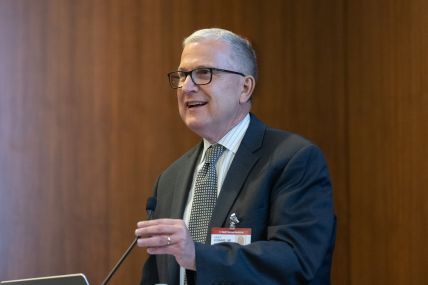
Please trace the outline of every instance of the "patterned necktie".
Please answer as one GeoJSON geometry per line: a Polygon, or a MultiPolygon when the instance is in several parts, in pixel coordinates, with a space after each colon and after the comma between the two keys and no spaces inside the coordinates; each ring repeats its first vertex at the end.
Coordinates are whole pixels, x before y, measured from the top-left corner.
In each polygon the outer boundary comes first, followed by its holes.
{"type": "Polygon", "coordinates": [[[189,226],[189,230],[194,241],[204,243],[206,242],[208,227],[217,199],[217,183],[216,162],[222,154],[225,148],[222,145],[216,144],[208,148],[205,155],[205,162],[203,166],[197,174],[195,184],[193,202],[190,217],[189,226]]]}

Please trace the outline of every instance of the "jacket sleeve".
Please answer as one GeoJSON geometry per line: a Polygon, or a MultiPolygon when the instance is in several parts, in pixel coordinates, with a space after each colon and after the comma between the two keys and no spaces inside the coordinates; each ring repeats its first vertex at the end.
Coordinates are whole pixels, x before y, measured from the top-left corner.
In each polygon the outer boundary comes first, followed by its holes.
{"type": "Polygon", "coordinates": [[[269,216],[266,228],[266,239],[255,241],[245,247],[235,243],[223,243],[212,245],[196,243],[196,284],[281,284],[285,285],[304,284],[330,284],[330,277],[331,257],[334,245],[335,235],[335,218],[333,206],[332,191],[326,164],[320,150],[312,144],[296,152],[283,167],[271,188],[266,190],[255,189],[254,191],[269,191],[269,216]]]}

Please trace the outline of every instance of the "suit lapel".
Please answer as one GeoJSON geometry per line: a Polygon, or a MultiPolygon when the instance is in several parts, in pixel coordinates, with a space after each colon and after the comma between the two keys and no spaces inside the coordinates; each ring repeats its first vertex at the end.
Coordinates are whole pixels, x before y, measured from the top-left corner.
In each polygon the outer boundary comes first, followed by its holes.
{"type": "Polygon", "coordinates": [[[203,143],[200,144],[187,153],[185,160],[181,167],[182,167],[182,171],[178,173],[176,179],[174,187],[174,191],[171,198],[177,202],[172,203],[171,214],[171,218],[175,218],[182,219],[185,207],[187,202],[189,191],[191,186],[194,173],[194,170],[203,147],[203,143]]]}
{"type": "Polygon", "coordinates": [[[256,151],[261,147],[266,126],[251,114],[251,121],[246,133],[236,154],[225,179],[212,216],[210,227],[221,227],[226,222],[227,216],[250,172],[254,165],[260,159],[260,153],[256,151]]]}

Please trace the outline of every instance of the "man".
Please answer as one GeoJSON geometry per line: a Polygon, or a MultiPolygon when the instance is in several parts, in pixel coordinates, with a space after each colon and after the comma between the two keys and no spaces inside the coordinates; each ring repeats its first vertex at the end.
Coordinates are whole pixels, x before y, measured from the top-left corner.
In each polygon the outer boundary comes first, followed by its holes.
{"type": "Polygon", "coordinates": [[[144,267],[141,284],[281,284],[330,284],[331,261],[335,237],[335,217],[333,207],[331,186],[325,161],[319,149],[308,141],[294,134],[269,128],[250,113],[252,95],[256,82],[257,70],[255,53],[248,41],[227,30],[217,29],[206,29],[197,31],[184,40],[181,61],[177,72],[168,73],[171,87],[176,88],[180,116],[188,128],[204,140],[175,162],[160,175],[154,187],[154,193],[158,201],[153,220],[137,223],[138,246],[146,248],[150,255],[144,267]],[[217,191],[213,207],[204,195],[213,187],[217,191]],[[236,231],[240,233],[239,241],[232,242],[236,231]],[[218,157],[209,162],[212,156],[215,151],[218,157]],[[244,236],[252,240],[244,243],[244,236]],[[203,169],[209,173],[203,178],[203,169]]]}

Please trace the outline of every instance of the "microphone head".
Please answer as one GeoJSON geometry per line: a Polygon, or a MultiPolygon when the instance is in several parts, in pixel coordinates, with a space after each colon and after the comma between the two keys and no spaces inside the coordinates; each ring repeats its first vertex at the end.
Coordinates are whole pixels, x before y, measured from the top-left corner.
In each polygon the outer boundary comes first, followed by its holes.
{"type": "Polygon", "coordinates": [[[146,211],[148,212],[152,212],[154,211],[156,207],[157,201],[156,197],[152,196],[148,198],[146,204],[146,211]]]}

